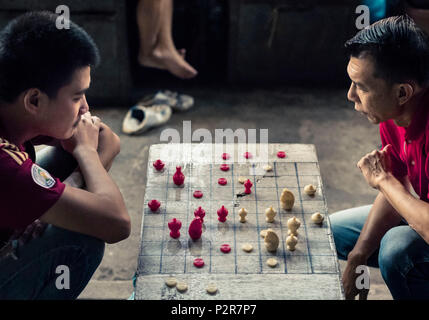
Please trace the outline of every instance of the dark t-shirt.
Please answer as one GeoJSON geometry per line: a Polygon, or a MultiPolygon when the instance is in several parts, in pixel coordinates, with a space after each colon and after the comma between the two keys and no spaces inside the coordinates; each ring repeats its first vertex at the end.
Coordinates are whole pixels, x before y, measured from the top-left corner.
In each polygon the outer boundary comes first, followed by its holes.
{"type": "Polygon", "coordinates": [[[45,170],[34,163],[35,159],[34,147],[30,144],[18,147],[8,142],[7,140],[0,138],[0,199],[1,203],[0,218],[0,246],[9,239],[15,229],[20,229],[27,226],[40,217],[53,206],[63,193],[65,186],[59,179],[53,177],[45,170]]]}

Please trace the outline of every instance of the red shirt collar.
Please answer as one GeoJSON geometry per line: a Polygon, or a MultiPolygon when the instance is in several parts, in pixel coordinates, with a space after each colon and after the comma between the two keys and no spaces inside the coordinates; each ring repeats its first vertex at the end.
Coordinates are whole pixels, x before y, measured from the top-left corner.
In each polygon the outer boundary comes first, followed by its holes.
{"type": "Polygon", "coordinates": [[[425,131],[429,129],[428,108],[429,110],[429,89],[427,89],[423,96],[422,101],[418,107],[417,107],[412,119],[411,123],[405,130],[405,139],[410,140],[417,140],[425,131]]]}

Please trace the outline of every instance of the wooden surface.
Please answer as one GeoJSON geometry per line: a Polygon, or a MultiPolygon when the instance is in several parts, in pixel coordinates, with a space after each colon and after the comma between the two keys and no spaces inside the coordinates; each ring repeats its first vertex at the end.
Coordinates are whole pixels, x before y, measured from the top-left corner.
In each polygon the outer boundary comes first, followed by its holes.
{"type": "Polygon", "coordinates": [[[248,145],[242,144],[164,144],[151,146],[149,153],[147,185],[144,203],[140,251],[135,295],[136,299],[331,299],[344,299],[338,262],[327,216],[327,211],[316,153],[313,145],[291,144],[248,145]],[[200,206],[206,210],[202,238],[194,242],[188,235],[188,227],[194,217],[193,212],[200,206]],[[296,250],[292,252],[286,249],[285,240],[287,236],[287,220],[295,215],[301,222],[296,250]],[[259,232],[270,227],[279,235],[280,245],[275,253],[267,252],[259,232]],[[281,209],[279,200],[281,192],[286,187],[295,194],[295,204],[291,212],[281,209]],[[189,284],[187,292],[180,293],[174,288],[167,287],[164,282],[170,275],[189,284]],[[181,235],[180,239],[171,239],[167,224],[173,217],[182,221],[181,235]],[[184,187],[175,187],[172,178],[178,164],[186,176],[184,187]],[[253,182],[252,194],[243,196],[244,187],[238,181],[238,176],[245,176],[253,182]],[[265,222],[265,209],[272,205],[277,212],[274,223],[265,222]],[[223,204],[229,211],[225,224],[218,221],[216,212],[223,204]],[[325,215],[325,222],[320,226],[311,222],[311,216],[316,210],[325,215]],[[160,212],[153,213],[148,209],[147,202],[155,198],[161,202],[160,212]],[[315,196],[308,196],[303,191],[304,186],[310,183],[318,187],[315,196]],[[152,163],[159,158],[167,164],[162,173],[154,170],[152,163]],[[247,223],[239,223],[238,211],[242,206],[248,210],[247,223]],[[219,290],[214,296],[204,290],[209,283],[215,283],[219,290]],[[280,262],[276,268],[267,267],[266,260],[274,256],[280,262]],[[220,251],[220,244],[229,243],[233,249],[226,255],[220,251]],[[205,266],[200,269],[193,265],[194,258],[204,258],[205,266]],[[255,249],[247,254],[240,247],[245,243],[251,243],[255,249]],[[231,168],[227,173],[219,169],[220,163],[229,163],[231,168]],[[204,192],[203,198],[195,199],[192,194],[196,189],[204,192]],[[261,168],[268,163],[273,166],[273,172],[266,172],[261,168]],[[217,180],[222,177],[228,180],[227,186],[218,185],[217,180]],[[275,155],[281,150],[287,153],[286,159],[280,159],[275,155]],[[231,159],[224,161],[221,157],[222,151],[231,154],[231,159]],[[242,156],[245,151],[251,152],[253,157],[247,160],[242,156]]]}

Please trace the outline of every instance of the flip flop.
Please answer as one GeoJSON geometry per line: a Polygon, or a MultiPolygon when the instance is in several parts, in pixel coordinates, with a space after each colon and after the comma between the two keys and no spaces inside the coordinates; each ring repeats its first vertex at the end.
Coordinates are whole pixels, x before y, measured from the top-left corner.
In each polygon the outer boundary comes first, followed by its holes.
{"type": "Polygon", "coordinates": [[[170,106],[163,104],[165,105],[154,105],[149,107],[141,105],[135,105],[129,110],[124,118],[122,125],[122,130],[125,134],[136,135],[144,132],[151,128],[163,125],[170,119],[172,114],[172,110],[170,106]]]}
{"type": "Polygon", "coordinates": [[[188,110],[194,106],[194,98],[188,95],[181,94],[167,90],[163,90],[156,93],[157,94],[147,96],[140,100],[138,104],[148,106],[160,104],[165,104],[170,106],[174,111],[178,111],[180,112],[188,110]]]}

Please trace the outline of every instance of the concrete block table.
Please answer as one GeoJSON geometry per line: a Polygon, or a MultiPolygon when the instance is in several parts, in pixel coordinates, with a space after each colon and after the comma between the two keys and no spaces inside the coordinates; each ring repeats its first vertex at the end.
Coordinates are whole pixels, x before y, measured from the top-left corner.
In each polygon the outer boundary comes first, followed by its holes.
{"type": "Polygon", "coordinates": [[[136,299],[203,299],[239,300],[257,299],[344,299],[340,278],[339,266],[331,233],[319,167],[314,145],[292,144],[161,144],[151,146],[149,153],[147,184],[144,203],[140,250],[135,295],[136,299]],[[198,241],[191,240],[187,228],[194,217],[194,211],[200,206],[206,211],[202,236],[198,241]],[[296,251],[287,250],[285,242],[287,235],[287,220],[295,215],[301,222],[296,251]],[[272,228],[279,236],[280,244],[276,252],[268,252],[259,231],[272,228]],[[279,198],[283,188],[289,188],[295,195],[295,204],[291,211],[281,209],[279,198]],[[182,221],[181,236],[177,239],[171,238],[167,224],[173,217],[182,221]],[[188,284],[188,290],[182,293],[166,285],[165,280],[171,276],[188,284]],[[181,166],[186,177],[184,187],[177,187],[173,182],[172,177],[176,171],[176,166],[181,166]],[[253,183],[252,194],[245,194],[243,185],[237,181],[239,177],[246,177],[253,183]],[[226,222],[218,222],[217,211],[223,204],[229,211],[226,222]],[[266,222],[265,209],[271,206],[276,210],[277,214],[273,223],[266,222]],[[316,225],[311,220],[311,215],[318,211],[326,216],[322,225],[316,225]],[[147,205],[152,198],[161,201],[161,208],[156,212],[152,212],[147,205]],[[312,197],[304,193],[304,186],[311,183],[317,187],[317,193],[312,197]],[[157,172],[152,164],[157,158],[165,162],[164,172],[157,172]],[[238,210],[243,207],[248,211],[247,222],[239,222],[238,210]],[[218,289],[217,294],[208,294],[205,289],[209,283],[215,283],[218,289]],[[194,267],[194,258],[202,258],[206,264],[201,268],[194,267]],[[244,243],[251,243],[254,249],[248,254],[241,249],[244,243]],[[220,245],[227,243],[233,249],[228,253],[220,252],[220,245]],[[268,266],[266,260],[275,257],[279,264],[273,268],[268,266]],[[203,197],[198,199],[193,197],[194,190],[203,191],[203,197]],[[219,170],[222,163],[229,163],[230,171],[219,170]],[[277,151],[286,151],[286,157],[280,159],[277,155],[277,151]],[[218,184],[218,178],[227,178],[227,185],[218,184]],[[267,172],[262,167],[270,164],[274,170],[267,172]],[[230,159],[222,160],[222,152],[230,154],[230,159]],[[252,154],[247,160],[242,154],[247,151],[252,154]]]}

